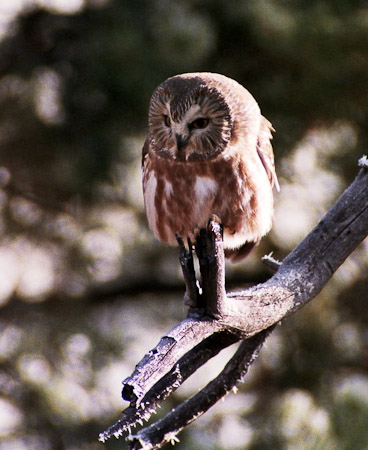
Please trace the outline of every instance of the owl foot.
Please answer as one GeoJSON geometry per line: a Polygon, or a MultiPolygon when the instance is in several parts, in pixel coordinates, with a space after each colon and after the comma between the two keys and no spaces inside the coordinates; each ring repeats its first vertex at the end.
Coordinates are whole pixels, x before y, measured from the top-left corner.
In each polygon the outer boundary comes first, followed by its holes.
{"type": "Polygon", "coordinates": [[[186,291],[184,297],[184,302],[190,309],[190,316],[205,314],[218,319],[224,316],[226,311],[227,299],[225,288],[225,261],[223,245],[223,230],[220,219],[217,215],[212,215],[208,222],[206,229],[195,230],[194,235],[194,244],[199,264],[201,278],[201,282],[197,281],[194,265],[192,240],[187,238],[188,246],[187,249],[182,238],[176,234],[176,237],[180,251],[179,258],[186,287],[186,291]]]}
{"type": "MultiPolygon", "coordinates": [[[[220,225],[222,224],[221,220],[219,216],[215,214],[212,214],[208,221],[207,227],[210,232],[212,226],[211,223],[216,223],[220,225]]],[[[221,232],[221,236],[223,232],[223,230],[222,229],[221,232]]]]}
{"type": "Polygon", "coordinates": [[[180,236],[176,235],[176,238],[180,249],[179,258],[186,287],[186,291],[184,297],[184,304],[192,308],[197,309],[203,307],[202,302],[202,297],[200,292],[199,283],[197,282],[194,268],[193,253],[192,249],[193,245],[190,239],[188,237],[188,249],[186,248],[183,240],[180,236]]]}
{"type": "Polygon", "coordinates": [[[223,245],[223,230],[220,219],[216,215],[212,215],[208,222],[207,229],[201,229],[195,243],[196,253],[198,257],[202,281],[203,297],[205,308],[207,314],[218,319],[222,317],[226,309],[227,299],[225,288],[225,261],[223,245]]]}

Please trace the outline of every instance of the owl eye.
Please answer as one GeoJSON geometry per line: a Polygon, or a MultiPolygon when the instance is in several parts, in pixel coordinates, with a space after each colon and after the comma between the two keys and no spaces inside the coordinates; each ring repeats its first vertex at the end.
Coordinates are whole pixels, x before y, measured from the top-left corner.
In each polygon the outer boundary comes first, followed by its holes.
{"type": "Polygon", "coordinates": [[[164,115],[164,122],[167,127],[170,127],[171,126],[171,122],[169,117],[166,115],[164,115]]]}
{"type": "Polygon", "coordinates": [[[209,122],[209,119],[207,118],[198,118],[191,123],[189,127],[191,129],[201,129],[206,128],[209,122]]]}

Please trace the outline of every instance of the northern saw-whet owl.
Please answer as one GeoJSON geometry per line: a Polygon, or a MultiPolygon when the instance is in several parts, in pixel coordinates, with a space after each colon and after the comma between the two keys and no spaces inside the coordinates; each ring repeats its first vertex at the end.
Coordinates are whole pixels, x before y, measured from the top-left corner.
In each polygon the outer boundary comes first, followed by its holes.
{"type": "Polygon", "coordinates": [[[177,244],[176,235],[193,240],[195,230],[204,228],[212,215],[219,216],[223,229],[225,256],[234,262],[243,259],[271,228],[273,215],[273,187],[279,189],[271,143],[272,124],[261,115],[260,108],[251,94],[237,82],[223,75],[211,73],[188,73],[169,78],[157,87],[152,96],[149,108],[149,133],[144,145],[142,162],[144,199],[148,222],[156,237],[163,242],[172,245],[177,244]]]}

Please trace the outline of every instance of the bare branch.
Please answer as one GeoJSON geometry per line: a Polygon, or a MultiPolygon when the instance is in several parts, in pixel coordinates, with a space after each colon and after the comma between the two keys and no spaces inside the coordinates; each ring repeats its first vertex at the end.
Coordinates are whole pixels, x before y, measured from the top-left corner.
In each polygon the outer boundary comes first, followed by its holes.
{"type": "Polygon", "coordinates": [[[205,339],[217,332],[223,331],[224,327],[219,323],[208,318],[204,320],[188,318],[181,322],[165,335],[161,339],[157,346],[148,353],[139,363],[136,367],[132,375],[123,382],[123,387],[122,396],[125,400],[129,400],[132,404],[139,404],[148,390],[163,376],[167,373],[182,356],[205,339]]]}
{"type": "Polygon", "coordinates": [[[368,231],[368,170],[362,169],[354,181],[344,192],[326,215],[304,240],[286,257],[276,274],[263,284],[252,287],[244,291],[231,293],[227,296],[234,301],[229,302],[224,320],[230,322],[232,326],[236,326],[249,335],[253,334],[271,325],[282,318],[293,313],[317,295],[328,281],[336,270],[367,235],[368,231]]]}
{"type": "MultiPolygon", "coordinates": [[[[118,435],[149,415],[151,411],[201,365],[223,348],[240,339],[246,339],[220,375],[199,393],[157,423],[141,431],[133,438],[131,448],[158,448],[175,437],[178,432],[205,411],[221,397],[231,390],[245,374],[248,367],[257,355],[264,340],[274,325],[283,318],[293,313],[317,295],[333,274],[346,258],[368,234],[368,172],[366,168],[366,159],[361,158],[359,165],[363,167],[355,180],[311,233],[285,259],[274,276],[264,283],[242,291],[226,294],[224,290],[224,268],[221,237],[215,227],[209,230],[197,242],[196,250],[200,261],[203,294],[196,292],[188,316],[160,340],[159,344],[142,359],[131,376],[124,381],[123,398],[131,401],[122,419],[100,436],[103,441],[113,434],[118,435]]],[[[186,274],[193,286],[193,274],[186,274]]]]}
{"type": "Polygon", "coordinates": [[[131,427],[135,427],[137,423],[142,424],[142,420],[148,420],[153,412],[155,413],[156,408],[190,376],[200,367],[225,348],[237,342],[240,338],[235,335],[228,332],[222,332],[213,335],[203,341],[179,359],[172,369],[151,388],[143,398],[138,406],[131,405],[123,411],[123,417],[101,434],[100,439],[104,440],[112,436],[118,437],[125,432],[130,432],[131,427]]]}

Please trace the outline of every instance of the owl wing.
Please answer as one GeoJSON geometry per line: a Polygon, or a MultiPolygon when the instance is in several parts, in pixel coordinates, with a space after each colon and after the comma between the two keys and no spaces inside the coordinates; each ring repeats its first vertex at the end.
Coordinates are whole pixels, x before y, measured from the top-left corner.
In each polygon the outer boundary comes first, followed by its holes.
{"type": "Polygon", "coordinates": [[[281,190],[279,184],[275,169],[273,149],[271,143],[272,136],[271,131],[275,131],[274,130],[271,123],[267,119],[262,116],[261,119],[262,119],[260,128],[258,136],[257,147],[257,152],[259,157],[265,169],[272,187],[275,187],[277,191],[281,190]]]}

